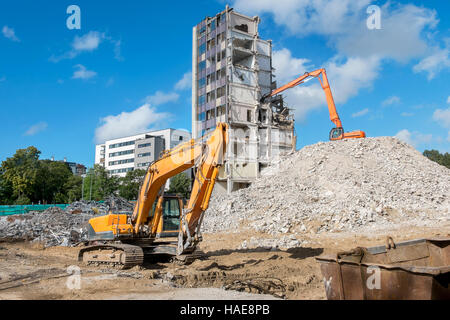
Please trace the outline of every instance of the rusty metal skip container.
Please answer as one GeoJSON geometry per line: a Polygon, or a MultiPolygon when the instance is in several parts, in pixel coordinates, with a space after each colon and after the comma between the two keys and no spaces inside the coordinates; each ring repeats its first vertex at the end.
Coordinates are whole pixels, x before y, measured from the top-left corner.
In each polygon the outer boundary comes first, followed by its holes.
{"type": "Polygon", "coordinates": [[[320,265],[324,280],[327,299],[333,300],[450,300],[450,238],[444,239],[427,239],[413,240],[396,244],[389,236],[386,245],[377,247],[365,248],[359,247],[350,251],[334,254],[324,254],[316,258],[320,265]]]}

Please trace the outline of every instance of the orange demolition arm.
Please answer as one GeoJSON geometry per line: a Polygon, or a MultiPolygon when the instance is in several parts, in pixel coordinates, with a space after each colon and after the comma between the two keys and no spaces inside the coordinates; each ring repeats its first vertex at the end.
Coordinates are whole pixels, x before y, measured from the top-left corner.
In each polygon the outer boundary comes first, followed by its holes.
{"type": "Polygon", "coordinates": [[[330,136],[330,140],[338,140],[350,138],[365,138],[365,133],[361,131],[356,131],[348,133],[344,133],[342,128],[342,124],[337,111],[326,73],[325,69],[322,68],[308,73],[308,72],[294,80],[264,96],[261,100],[263,103],[267,99],[283,92],[288,89],[304,83],[310,79],[314,78],[318,79],[325,93],[326,98],[330,116],[330,120],[334,123],[336,127],[331,130],[330,136]]]}

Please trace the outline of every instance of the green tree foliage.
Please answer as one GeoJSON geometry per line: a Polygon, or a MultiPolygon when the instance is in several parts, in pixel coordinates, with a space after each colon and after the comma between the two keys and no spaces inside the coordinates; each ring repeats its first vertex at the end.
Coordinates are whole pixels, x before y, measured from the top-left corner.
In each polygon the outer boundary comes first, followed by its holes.
{"type": "Polygon", "coordinates": [[[450,155],[449,153],[441,154],[439,151],[435,150],[425,150],[423,154],[425,156],[431,160],[450,169],[450,155]]]}
{"type": "Polygon", "coordinates": [[[93,168],[89,169],[86,177],[84,181],[84,200],[94,200],[99,201],[105,198],[106,196],[116,194],[119,188],[119,183],[120,179],[118,177],[112,176],[108,173],[104,167],[96,164],[93,168]]]}
{"type": "MultiPolygon", "coordinates": [[[[122,178],[110,175],[102,165],[96,165],[88,171],[84,178],[74,175],[66,163],[62,162],[38,159],[41,153],[37,148],[31,146],[26,149],[20,149],[11,157],[2,162],[0,168],[0,205],[7,204],[30,204],[39,202],[43,204],[58,203],[69,203],[82,199],[99,201],[110,195],[119,195],[126,199],[131,200],[136,200],[147,170],[137,170],[129,172],[122,178]]],[[[169,193],[175,193],[187,198],[190,192],[191,182],[185,173],[181,173],[171,179],[169,193]]]]}
{"type": "Polygon", "coordinates": [[[82,176],[73,175],[68,178],[68,179],[65,184],[64,187],[67,193],[67,203],[71,203],[82,198],[82,176]]]}
{"type": "Polygon", "coordinates": [[[48,203],[66,203],[68,199],[67,198],[65,185],[69,178],[73,176],[72,172],[64,162],[58,162],[47,160],[41,160],[39,163],[39,168],[37,173],[35,193],[33,199],[46,199],[48,203]]]}
{"type": "Polygon", "coordinates": [[[15,154],[1,163],[0,172],[0,204],[28,204],[41,202],[42,203],[66,203],[70,201],[81,199],[81,177],[74,176],[66,163],[47,160],[38,160],[41,152],[32,146],[25,149],[18,149],[15,154]]]}
{"type": "Polygon", "coordinates": [[[139,169],[129,172],[127,172],[126,176],[120,179],[119,194],[122,197],[128,200],[137,200],[141,184],[142,184],[146,174],[146,170],[139,169]]]}
{"type": "Polygon", "coordinates": [[[179,194],[185,198],[188,198],[189,196],[191,185],[191,181],[188,177],[184,172],[182,172],[171,179],[170,184],[169,193],[179,194]]]}
{"type": "Polygon", "coordinates": [[[2,175],[4,180],[12,186],[12,197],[16,199],[26,197],[31,198],[36,187],[36,180],[39,168],[39,164],[38,159],[41,152],[34,147],[29,147],[26,149],[21,149],[17,150],[14,156],[2,162],[2,175]]]}
{"type": "Polygon", "coordinates": [[[13,200],[12,194],[13,196],[13,191],[11,182],[6,181],[3,174],[3,170],[0,166],[0,205],[9,205],[13,204],[13,200]]]}

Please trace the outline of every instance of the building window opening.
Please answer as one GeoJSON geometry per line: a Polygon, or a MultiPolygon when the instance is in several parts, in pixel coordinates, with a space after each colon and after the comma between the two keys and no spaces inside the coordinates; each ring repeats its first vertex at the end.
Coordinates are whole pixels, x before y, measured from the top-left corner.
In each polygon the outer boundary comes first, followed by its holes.
{"type": "Polygon", "coordinates": [[[236,29],[240,31],[242,31],[246,33],[248,33],[249,29],[249,28],[247,24],[242,24],[240,25],[236,25],[235,28],[236,29]]]}

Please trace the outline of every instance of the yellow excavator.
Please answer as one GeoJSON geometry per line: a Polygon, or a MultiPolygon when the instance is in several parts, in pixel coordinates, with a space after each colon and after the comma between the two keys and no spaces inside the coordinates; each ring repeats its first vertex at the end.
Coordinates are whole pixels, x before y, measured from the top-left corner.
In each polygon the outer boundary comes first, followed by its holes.
{"type": "Polygon", "coordinates": [[[281,87],[262,97],[261,100],[262,103],[266,102],[270,98],[275,96],[283,92],[288,89],[304,83],[314,78],[318,79],[325,93],[331,121],[335,124],[336,127],[332,128],[329,135],[329,139],[332,141],[355,138],[365,138],[366,136],[365,132],[362,131],[344,132],[343,126],[338,114],[330,87],[328,79],[326,74],[326,70],[323,68],[311,72],[307,72],[303,75],[281,87]]]}
{"type": "Polygon", "coordinates": [[[204,211],[208,208],[209,202],[219,170],[223,164],[228,140],[228,125],[224,123],[219,123],[214,131],[197,140],[193,139],[174,148],[164,153],[161,158],[155,161],[149,166],[145,177],[132,215],[111,213],[107,215],[95,218],[89,220],[88,229],[89,245],[79,250],[79,261],[89,264],[100,265],[111,265],[121,268],[126,269],[143,263],[145,255],[163,254],[182,262],[189,262],[195,257],[194,252],[198,243],[202,240],[200,229],[202,222],[204,211]],[[185,207],[180,197],[164,195],[164,187],[168,179],[192,167],[197,168],[190,198],[185,207]]]}

